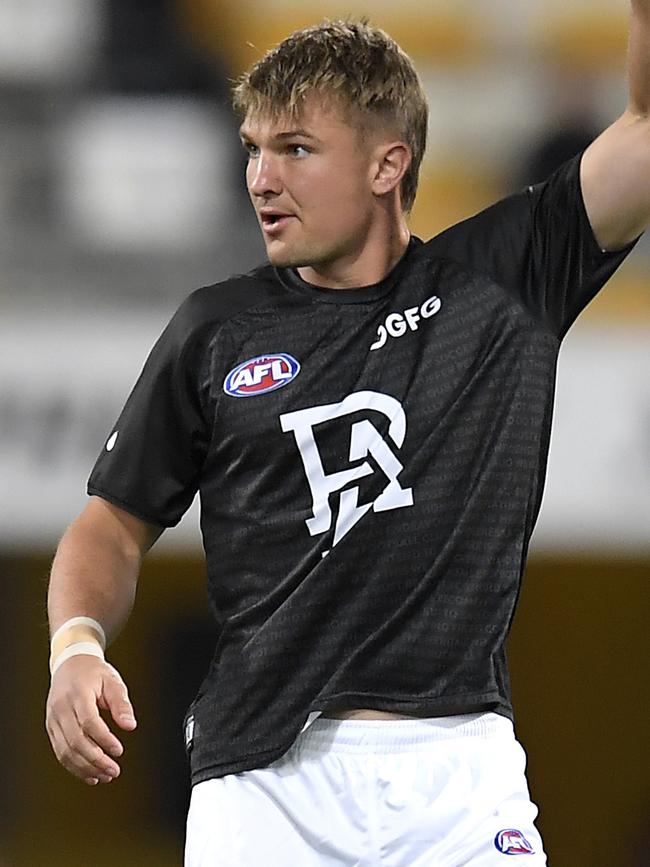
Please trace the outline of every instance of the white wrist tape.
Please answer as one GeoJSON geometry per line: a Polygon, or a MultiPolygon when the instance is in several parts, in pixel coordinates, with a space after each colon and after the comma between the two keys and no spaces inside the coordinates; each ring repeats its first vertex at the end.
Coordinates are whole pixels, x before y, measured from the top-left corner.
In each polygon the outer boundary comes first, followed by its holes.
{"type": "Polygon", "coordinates": [[[104,660],[104,652],[106,645],[106,636],[101,624],[92,618],[84,616],[77,616],[69,619],[56,630],[51,639],[50,670],[52,676],[61,664],[74,655],[92,655],[104,660]]]}
{"type": "Polygon", "coordinates": [[[106,636],[103,628],[99,622],[92,618],[85,616],[77,616],[71,618],[66,621],[56,630],[51,639],[51,647],[54,643],[67,629],[76,626],[87,626],[97,632],[103,651],[106,647],[106,636]]]}
{"type": "Polygon", "coordinates": [[[68,659],[76,655],[92,655],[104,660],[104,652],[98,643],[91,641],[89,642],[77,642],[68,646],[58,654],[58,655],[51,663],[51,675],[53,676],[59,667],[68,659]]]}

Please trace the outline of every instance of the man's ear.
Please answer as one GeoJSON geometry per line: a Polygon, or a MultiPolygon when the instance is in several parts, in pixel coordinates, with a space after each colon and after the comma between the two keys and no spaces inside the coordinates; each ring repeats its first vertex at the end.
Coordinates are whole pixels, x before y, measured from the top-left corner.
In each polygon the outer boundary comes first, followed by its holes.
{"type": "Polygon", "coordinates": [[[411,151],[407,144],[401,141],[397,141],[379,146],[376,153],[375,169],[372,181],[372,190],[377,195],[385,195],[399,186],[412,161],[411,151]]]}

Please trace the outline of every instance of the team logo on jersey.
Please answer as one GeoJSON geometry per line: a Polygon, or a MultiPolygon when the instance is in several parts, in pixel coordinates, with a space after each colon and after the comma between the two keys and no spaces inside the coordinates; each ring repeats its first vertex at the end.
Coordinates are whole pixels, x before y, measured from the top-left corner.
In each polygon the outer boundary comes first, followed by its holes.
{"type": "Polygon", "coordinates": [[[399,338],[403,336],[409,331],[417,331],[421,321],[429,319],[440,311],[442,303],[438,296],[434,295],[424,301],[421,306],[409,308],[400,313],[395,312],[389,313],[383,324],[379,325],[377,332],[377,339],[370,347],[370,351],[382,348],[389,338],[399,338]]]}
{"type": "Polygon", "coordinates": [[[338,514],[335,522],[332,546],[336,545],[371,508],[377,512],[413,506],[412,488],[401,488],[398,477],[404,468],[394,452],[402,447],[406,434],[406,416],[400,403],[393,397],[375,391],[361,391],[349,395],[341,402],[302,409],[279,416],[283,432],[293,432],[304,466],[312,497],[312,516],[305,521],[310,535],[315,536],[330,531],[333,519],[331,501],[338,492],[338,514]],[[349,446],[346,450],[350,462],[364,461],[352,467],[331,473],[325,471],[315,432],[317,425],[369,410],[382,414],[390,421],[385,439],[369,419],[360,420],[350,424],[341,423],[342,434],[349,435],[349,446]],[[373,502],[359,505],[360,487],[351,486],[352,482],[375,473],[377,466],[386,477],[386,485],[373,502]]]}
{"type": "Polygon", "coordinates": [[[287,385],[297,376],[300,370],[300,363],[290,355],[282,353],[259,356],[241,363],[230,372],[225,379],[223,387],[226,393],[232,396],[241,397],[254,396],[276,390],[287,385]]]}
{"type": "Polygon", "coordinates": [[[504,829],[497,834],[494,841],[495,846],[500,853],[507,855],[517,855],[534,854],[533,848],[524,836],[521,831],[514,829],[504,829]]]}

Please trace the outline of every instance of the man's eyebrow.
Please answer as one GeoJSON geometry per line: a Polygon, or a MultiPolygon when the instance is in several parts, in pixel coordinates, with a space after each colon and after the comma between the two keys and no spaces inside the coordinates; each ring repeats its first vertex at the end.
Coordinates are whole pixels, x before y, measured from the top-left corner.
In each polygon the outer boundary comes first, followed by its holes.
{"type": "Polygon", "coordinates": [[[274,137],[281,139],[296,137],[301,137],[308,138],[316,140],[316,137],[312,134],[301,128],[279,133],[274,137]]]}
{"type": "MultiPolygon", "coordinates": [[[[271,139],[282,140],[299,137],[310,139],[314,141],[318,141],[317,137],[301,128],[294,129],[277,133],[270,137],[271,139]]],[[[242,127],[239,132],[241,140],[254,141],[254,136],[242,127]]]]}

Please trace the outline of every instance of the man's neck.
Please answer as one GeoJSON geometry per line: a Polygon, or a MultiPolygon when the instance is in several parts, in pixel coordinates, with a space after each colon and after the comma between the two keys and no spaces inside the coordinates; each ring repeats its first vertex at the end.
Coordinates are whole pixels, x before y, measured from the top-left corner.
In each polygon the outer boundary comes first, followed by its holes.
{"type": "Polygon", "coordinates": [[[348,289],[376,284],[385,278],[400,260],[408,247],[410,239],[410,232],[405,220],[394,226],[394,231],[375,237],[369,237],[361,248],[331,263],[298,267],[297,271],[301,278],[312,285],[335,289],[348,289]]]}

